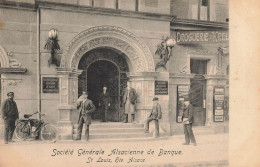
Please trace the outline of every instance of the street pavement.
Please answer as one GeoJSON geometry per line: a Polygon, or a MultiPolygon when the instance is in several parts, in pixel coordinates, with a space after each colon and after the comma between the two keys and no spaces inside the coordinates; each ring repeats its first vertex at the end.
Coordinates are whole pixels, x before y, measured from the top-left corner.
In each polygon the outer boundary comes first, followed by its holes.
{"type": "Polygon", "coordinates": [[[0,147],[0,167],[16,167],[25,166],[29,167],[33,166],[37,167],[56,166],[54,167],[87,166],[144,166],[157,167],[161,166],[165,167],[204,166],[217,166],[221,167],[228,166],[228,134],[215,134],[213,135],[199,135],[195,136],[198,144],[197,146],[189,145],[181,145],[184,141],[184,135],[171,136],[167,138],[163,137],[158,139],[145,141],[114,141],[106,142],[105,140],[101,141],[90,140],[89,142],[83,141],[57,141],[53,142],[39,141],[17,141],[13,143],[5,144],[1,140],[0,147]]]}

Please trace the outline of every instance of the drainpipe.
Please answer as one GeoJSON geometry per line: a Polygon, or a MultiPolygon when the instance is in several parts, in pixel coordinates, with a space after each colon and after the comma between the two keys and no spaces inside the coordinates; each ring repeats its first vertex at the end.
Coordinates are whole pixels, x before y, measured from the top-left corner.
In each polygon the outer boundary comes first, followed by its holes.
{"type": "Polygon", "coordinates": [[[41,66],[40,57],[40,7],[38,7],[37,10],[37,93],[38,91],[37,97],[38,113],[39,111],[38,118],[39,119],[41,119],[41,71],[40,64],[41,66]]]}

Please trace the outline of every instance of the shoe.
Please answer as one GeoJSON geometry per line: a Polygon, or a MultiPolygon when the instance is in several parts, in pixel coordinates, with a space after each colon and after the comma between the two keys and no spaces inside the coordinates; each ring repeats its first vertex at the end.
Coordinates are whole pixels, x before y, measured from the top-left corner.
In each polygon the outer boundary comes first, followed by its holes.
{"type": "Polygon", "coordinates": [[[193,146],[197,146],[197,143],[193,143],[193,146]]]}
{"type": "Polygon", "coordinates": [[[181,145],[189,145],[189,143],[184,143],[181,145]]]}
{"type": "Polygon", "coordinates": [[[129,122],[125,122],[123,123],[127,123],[129,122]]]}

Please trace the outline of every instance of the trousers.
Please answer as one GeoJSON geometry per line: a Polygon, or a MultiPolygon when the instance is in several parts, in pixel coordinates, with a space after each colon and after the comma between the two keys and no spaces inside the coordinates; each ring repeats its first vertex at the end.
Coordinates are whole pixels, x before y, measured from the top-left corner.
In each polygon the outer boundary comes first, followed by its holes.
{"type": "Polygon", "coordinates": [[[158,119],[150,118],[150,117],[146,120],[146,124],[145,129],[146,127],[145,131],[148,132],[149,132],[149,123],[154,120],[155,122],[155,137],[159,137],[159,123],[158,119]]]}
{"type": "Polygon", "coordinates": [[[12,140],[13,135],[15,128],[15,119],[6,119],[8,120],[4,120],[4,141],[7,142],[12,140]]]}
{"type": "Polygon", "coordinates": [[[135,114],[125,114],[125,123],[129,122],[128,119],[128,115],[131,115],[131,122],[133,123],[135,118],[135,114]]]}
{"type": "Polygon", "coordinates": [[[87,124],[87,120],[85,120],[85,117],[81,117],[78,124],[77,133],[77,140],[81,140],[82,131],[84,122],[85,124],[85,129],[86,127],[85,132],[85,140],[88,141],[89,139],[89,124],[87,124]]]}
{"type": "Polygon", "coordinates": [[[107,104],[102,104],[101,107],[101,111],[102,121],[105,122],[107,121],[107,118],[108,106],[107,104]]]}
{"type": "Polygon", "coordinates": [[[192,129],[192,124],[184,124],[184,129],[185,139],[185,143],[189,144],[191,142],[192,143],[196,143],[196,142],[192,129]]]}

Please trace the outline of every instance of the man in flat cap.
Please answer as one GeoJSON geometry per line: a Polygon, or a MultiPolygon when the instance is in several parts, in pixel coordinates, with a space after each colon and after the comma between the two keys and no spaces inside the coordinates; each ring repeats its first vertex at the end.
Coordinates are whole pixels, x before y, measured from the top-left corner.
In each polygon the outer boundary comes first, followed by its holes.
{"type": "Polygon", "coordinates": [[[8,144],[8,142],[15,142],[12,139],[15,128],[15,122],[18,118],[19,119],[18,109],[16,103],[13,99],[14,98],[14,94],[13,92],[9,92],[8,94],[7,92],[8,99],[5,100],[2,105],[2,117],[4,120],[4,140],[5,144],[8,144]]]}
{"type": "Polygon", "coordinates": [[[108,108],[110,105],[110,95],[108,91],[107,92],[107,87],[105,84],[103,87],[103,92],[100,94],[99,99],[99,105],[101,109],[102,121],[105,122],[107,121],[107,116],[108,108]]]}
{"type": "Polygon", "coordinates": [[[79,111],[80,112],[78,121],[77,136],[77,140],[81,140],[82,130],[84,122],[85,124],[85,129],[86,127],[85,134],[85,140],[88,141],[89,139],[89,126],[91,123],[91,112],[92,114],[95,110],[96,109],[95,106],[92,101],[88,99],[88,93],[85,91],[83,91],[82,94],[77,101],[77,108],[79,111]]]}
{"type": "Polygon", "coordinates": [[[145,133],[149,133],[149,123],[154,120],[155,122],[155,137],[159,137],[159,121],[157,120],[161,119],[162,115],[161,108],[160,104],[158,103],[158,99],[159,98],[155,97],[153,99],[153,106],[152,111],[150,115],[146,121],[145,129],[146,127],[145,133]]]}
{"type": "Polygon", "coordinates": [[[184,128],[185,139],[185,143],[182,144],[185,145],[189,145],[190,141],[195,146],[197,145],[196,142],[192,129],[193,117],[193,107],[190,103],[189,98],[190,97],[186,96],[184,98],[184,109],[182,117],[182,120],[184,128]]]}

